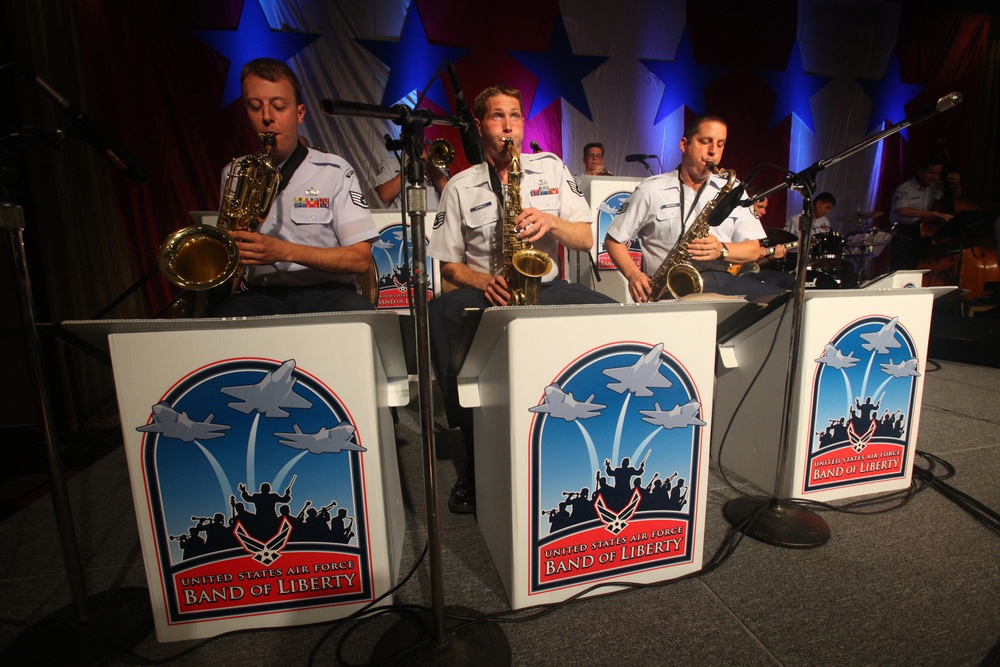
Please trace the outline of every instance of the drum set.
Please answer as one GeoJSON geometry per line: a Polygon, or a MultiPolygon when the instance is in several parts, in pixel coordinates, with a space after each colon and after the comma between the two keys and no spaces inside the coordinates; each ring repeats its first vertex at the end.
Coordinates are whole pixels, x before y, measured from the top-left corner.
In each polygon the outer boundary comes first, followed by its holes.
{"type": "MultiPolygon", "coordinates": [[[[892,234],[875,228],[872,221],[883,215],[877,211],[859,211],[839,219],[843,223],[853,223],[854,229],[845,233],[846,237],[834,231],[813,235],[807,266],[806,286],[823,289],[855,288],[872,278],[872,260],[880,255],[889,242],[892,234]]],[[[768,247],[797,241],[797,236],[781,228],[765,227],[768,247]]],[[[791,251],[783,258],[775,261],[775,270],[794,273],[797,261],[796,251],[791,251]]]]}

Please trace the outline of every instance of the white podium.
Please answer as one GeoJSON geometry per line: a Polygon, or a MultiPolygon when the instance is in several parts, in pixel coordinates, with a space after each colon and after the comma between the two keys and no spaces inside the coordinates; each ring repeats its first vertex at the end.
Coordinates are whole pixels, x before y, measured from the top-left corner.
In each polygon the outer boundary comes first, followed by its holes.
{"type": "Polygon", "coordinates": [[[784,497],[825,501],[905,488],[910,484],[918,431],[931,312],[935,291],[917,288],[896,289],[808,290],[805,295],[799,365],[790,371],[795,375],[797,391],[790,406],[790,440],[782,489],[774,490],[790,339],[792,301],[774,307],[751,325],[720,338],[712,453],[722,466],[737,473],[765,491],[784,497]]]}
{"type": "MultiPolygon", "coordinates": [[[[588,260],[586,253],[570,252],[569,266],[572,279],[611,297],[624,304],[634,303],[628,291],[628,283],[614,265],[607,253],[604,242],[607,231],[614,217],[639,183],[645,179],[630,177],[585,176],[579,185],[591,208],[591,224],[594,235],[594,243],[588,260]],[[597,275],[594,274],[593,266],[597,266],[597,275]]],[[[641,266],[641,245],[636,237],[629,242],[630,256],[641,266]]]]}
{"type": "Polygon", "coordinates": [[[124,439],[144,561],[158,640],[169,641],[205,637],[240,628],[283,626],[342,618],[377,598],[395,584],[400,562],[404,523],[390,406],[408,402],[408,384],[396,313],[360,312],[226,320],[107,321],[64,323],[66,328],[101,348],[107,340],[112,357],[124,439]]]}
{"type": "Polygon", "coordinates": [[[745,302],[678,301],[663,304],[493,308],[486,310],[458,376],[459,402],[474,409],[477,520],[513,608],[563,600],[596,583],[662,581],[700,569],[702,558],[714,374],[716,320],[746,306],[745,302]]]}

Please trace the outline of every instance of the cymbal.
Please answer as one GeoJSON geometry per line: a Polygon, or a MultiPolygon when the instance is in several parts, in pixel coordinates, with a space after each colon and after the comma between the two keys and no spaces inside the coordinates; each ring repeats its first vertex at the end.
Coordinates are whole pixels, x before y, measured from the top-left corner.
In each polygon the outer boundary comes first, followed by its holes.
{"type": "Polygon", "coordinates": [[[882,216],[884,214],[879,211],[869,211],[865,212],[859,211],[854,213],[848,214],[839,218],[840,222],[859,222],[865,220],[874,219],[882,216]]]}
{"type": "Polygon", "coordinates": [[[770,245],[790,243],[798,240],[796,236],[784,229],[776,227],[763,227],[770,245]]]}

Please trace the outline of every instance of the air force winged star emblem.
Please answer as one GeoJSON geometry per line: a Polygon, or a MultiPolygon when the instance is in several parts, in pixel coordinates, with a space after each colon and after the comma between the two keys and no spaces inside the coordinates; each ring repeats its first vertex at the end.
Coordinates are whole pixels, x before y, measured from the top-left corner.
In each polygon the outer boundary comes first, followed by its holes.
{"type": "Polygon", "coordinates": [[[636,511],[641,499],[638,490],[634,490],[630,501],[622,511],[617,514],[609,509],[604,503],[603,495],[599,497],[595,505],[599,518],[607,530],[616,536],[627,527],[629,521],[636,511]]]}
{"type": "Polygon", "coordinates": [[[266,542],[259,541],[249,535],[243,527],[242,523],[237,523],[234,533],[241,546],[257,561],[266,566],[276,561],[287,544],[293,529],[287,519],[283,517],[280,527],[276,534],[266,542]]]}
{"type": "Polygon", "coordinates": [[[293,375],[295,368],[295,360],[288,360],[281,364],[279,368],[266,374],[262,380],[255,384],[221,388],[221,392],[241,400],[242,402],[230,402],[228,406],[245,414],[256,411],[267,417],[288,417],[287,408],[300,408],[304,409],[312,407],[312,403],[294,392],[296,380],[293,375]]]}

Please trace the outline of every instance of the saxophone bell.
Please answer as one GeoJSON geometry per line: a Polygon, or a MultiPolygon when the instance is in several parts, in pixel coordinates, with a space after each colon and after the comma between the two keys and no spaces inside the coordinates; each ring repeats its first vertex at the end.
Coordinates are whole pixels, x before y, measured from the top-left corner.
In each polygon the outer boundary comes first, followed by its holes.
{"type": "Polygon", "coordinates": [[[715,162],[706,162],[706,168],[714,174],[723,176],[728,180],[716,196],[707,204],[676,244],[650,279],[651,297],[654,301],[702,293],[704,288],[704,282],[700,273],[691,263],[688,247],[693,240],[707,236],[710,231],[708,220],[712,213],[724,197],[733,189],[736,178],[735,170],[721,170],[715,162]]]}
{"type": "Polygon", "coordinates": [[[171,234],[163,241],[158,252],[158,267],[168,281],[181,289],[199,291],[209,290],[224,284],[235,276],[240,267],[238,246],[227,231],[256,231],[261,217],[266,216],[276,195],[281,176],[279,171],[271,162],[271,153],[277,143],[274,133],[267,132],[260,135],[263,148],[261,152],[232,160],[224,187],[217,226],[196,225],[183,228],[171,234]]]}
{"type": "Polygon", "coordinates": [[[501,250],[499,262],[503,268],[503,274],[511,294],[511,305],[538,305],[538,296],[541,279],[552,270],[553,261],[547,254],[533,247],[531,243],[520,239],[514,222],[522,212],[520,196],[520,180],[522,175],[519,157],[516,152],[512,138],[503,136],[502,141],[511,154],[511,165],[508,174],[508,191],[504,203],[503,217],[500,223],[501,242],[499,246],[501,250]]]}

